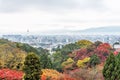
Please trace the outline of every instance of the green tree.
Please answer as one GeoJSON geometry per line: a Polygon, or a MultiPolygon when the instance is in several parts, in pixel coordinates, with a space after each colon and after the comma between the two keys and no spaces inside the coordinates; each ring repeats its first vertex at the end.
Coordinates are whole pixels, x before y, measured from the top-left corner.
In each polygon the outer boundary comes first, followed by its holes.
{"type": "Polygon", "coordinates": [[[95,67],[96,65],[100,63],[100,61],[99,57],[95,54],[93,54],[90,59],[90,62],[89,63],[91,67],[95,67]]]}
{"type": "Polygon", "coordinates": [[[103,75],[105,79],[106,80],[116,80],[115,76],[115,72],[114,69],[116,65],[115,62],[115,57],[112,52],[108,57],[104,66],[103,71],[103,75]]]}
{"type": "Polygon", "coordinates": [[[40,64],[40,60],[38,56],[33,53],[29,53],[26,57],[25,60],[23,70],[25,74],[24,76],[24,80],[40,80],[41,69],[40,64]]]}
{"type": "Polygon", "coordinates": [[[119,80],[120,78],[120,53],[114,58],[116,58],[115,65],[116,65],[114,70],[115,74],[115,78],[117,79],[114,80],[119,80]]]}
{"type": "Polygon", "coordinates": [[[79,45],[78,45],[75,43],[72,43],[68,44],[64,46],[63,45],[61,49],[58,45],[58,48],[54,49],[54,51],[61,51],[66,52],[63,54],[67,54],[73,51],[74,50],[79,49],[79,45]]]}
{"type": "Polygon", "coordinates": [[[52,67],[52,63],[51,58],[50,58],[48,53],[44,53],[40,56],[41,68],[44,69],[51,69],[52,67]]]}
{"type": "Polygon", "coordinates": [[[60,72],[62,71],[62,66],[61,65],[63,61],[64,63],[63,56],[60,51],[57,52],[52,54],[52,60],[53,68],[60,72]]]}
{"type": "Polygon", "coordinates": [[[40,47],[39,48],[35,48],[31,46],[28,44],[18,43],[17,41],[16,46],[18,48],[19,48],[24,51],[28,53],[33,52],[38,55],[41,55],[43,53],[47,53],[49,51],[40,47]]]}

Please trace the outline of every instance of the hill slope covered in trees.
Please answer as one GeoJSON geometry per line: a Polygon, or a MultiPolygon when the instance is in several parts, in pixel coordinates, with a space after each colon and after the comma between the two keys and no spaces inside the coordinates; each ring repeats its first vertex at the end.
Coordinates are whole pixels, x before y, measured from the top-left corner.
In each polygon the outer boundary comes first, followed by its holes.
{"type": "Polygon", "coordinates": [[[30,46],[27,44],[20,43],[16,42],[12,42],[5,39],[0,39],[0,67],[8,68],[12,69],[16,69],[21,70],[22,68],[25,57],[27,54],[28,53],[32,52],[38,55],[41,55],[43,53],[47,53],[47,50],[45,50],[42,48],[34,48],[30,46]]]}

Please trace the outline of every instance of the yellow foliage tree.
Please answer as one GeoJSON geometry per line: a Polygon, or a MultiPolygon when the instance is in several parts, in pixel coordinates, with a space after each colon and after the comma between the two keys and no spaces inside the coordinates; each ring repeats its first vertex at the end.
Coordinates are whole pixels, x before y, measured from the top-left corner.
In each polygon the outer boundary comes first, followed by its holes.
{"type": "Polygon", "coordinates": [[[41,80],[59,80],[62,75],[62,74],[56,71],[57,70],[49,69],[42,69],[42,71],[41,80]]]}
{"type": "Polygon", "coordinates": [[[77,42],[76,42],[80,47],[81,48],[85,48],[93,44],[94,43],[88,40],[81,40],[77,42]]]}
{"type": "Polygon", "coordinates": [[[88,57],[86,58],[85,58],[82,60],[78,60],[77,62],[77,66],[80,67],[84,67],[85,65],[85,63],[89,62],[90,58],[88,57]]]}
{"type": "Polygon", "coordinates": [[[67,61],[66,61],[61,64],[63,68],[72,68],[72,66],[74,62],[75,61],[71,58],[68,58],[67,61]]]}
{"type": "Polygon", "coordinates": [[[25,57],[27,53],[23,51],[18,48],[12,47],[10,45],[6,44],[2,44],[1,46],[0,44],[0,55],[1,67],[5,67],[13,69],[17,69],[21,70],[22,69],[22,65],[24,61],[25,57]],[[7,59],[6,60],[6,58],[7,58],[7,59]]]}

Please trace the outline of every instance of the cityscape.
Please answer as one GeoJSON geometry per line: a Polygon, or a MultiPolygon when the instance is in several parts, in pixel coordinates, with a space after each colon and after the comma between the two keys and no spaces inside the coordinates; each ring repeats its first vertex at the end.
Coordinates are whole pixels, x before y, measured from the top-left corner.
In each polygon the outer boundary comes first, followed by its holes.
{"type": "Polygon", "coordinates": [[[105,43],[108,43],[112,45],[116,42],[118,41],[119,43],[120,39],[120,36],[118,35],[2,35],[1,38],[7,39],[11,41],[23,43],[26,43],[32,46],[37,48],[41,47],[45,49],[51,50],[53,48],[57,48],[58,46],[62,46],[70,43],[74,43],[78,41],[79,40],[89,40],[93,42],[97,41],[101,41],[105,43]]]}

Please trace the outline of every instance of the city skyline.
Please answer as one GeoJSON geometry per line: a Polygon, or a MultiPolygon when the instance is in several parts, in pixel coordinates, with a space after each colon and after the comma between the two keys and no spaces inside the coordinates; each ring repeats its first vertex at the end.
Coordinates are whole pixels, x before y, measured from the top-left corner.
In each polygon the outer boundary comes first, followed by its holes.
{"type": "Polygon", "coordinates": [[[0,33],[22,33],[27,32],[28,29],[31,32],[44,32],[58,30],[81,30],[91,28],[101,27],[108,26],[120,26],[120,22],[119,24],[120,18],[120,9],[119,0],[33,0],[35,1],[31,0],[0,0],[0,33]]]}

